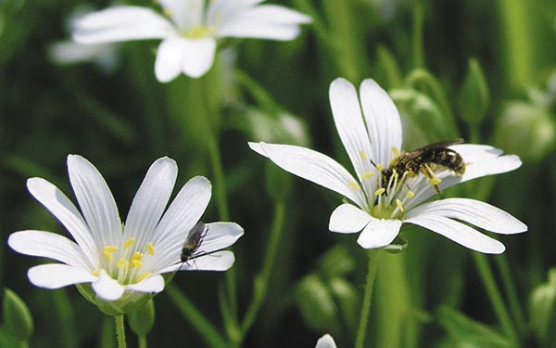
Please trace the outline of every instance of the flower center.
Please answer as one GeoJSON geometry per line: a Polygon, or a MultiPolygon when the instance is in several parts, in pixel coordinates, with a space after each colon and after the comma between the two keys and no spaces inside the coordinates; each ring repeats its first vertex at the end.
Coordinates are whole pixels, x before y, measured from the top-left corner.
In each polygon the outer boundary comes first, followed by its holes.
{"type": "Polygon", "coordinates": [[[384,167],[380,164],[376,167],[381,171],[382,175],[379,175],[377,179],[377,185],[378,189],[374,192],[375,202],[371,210],[371,215],[377,218],[384,219],[402,218],[405,211],[405,205],[407,201],[413,198],[414,194],[406,184],[406,181],[409,176],[408,172],[399,173],[394,169],[385,169],[389,170],[388,175],[384,175],[384,167]]]}
{"type": "MultiPolygon", "coordinates": [[[[155,255],[154,245],[149,242],[140,250],[135,247],[136,238],[130,238],[123,242],[121,246],[111,245],[105,245],[103,248],[103,260],[101,261],[107,273],[121,284],[131,284],[140,282],[152,273],[145,268],[145,259],[155,255]]],[[[94,273],[98,273],[97,269],[94,273]]]]}
{"type": "Polygon", "coordinates": [[[193,39],[200,39],[213,36],[216,32],[216,28],[212,27],[204,26],[198,26],[193,28],[186,31],[182,32],[182,36],[186,38],[193,39]]]}

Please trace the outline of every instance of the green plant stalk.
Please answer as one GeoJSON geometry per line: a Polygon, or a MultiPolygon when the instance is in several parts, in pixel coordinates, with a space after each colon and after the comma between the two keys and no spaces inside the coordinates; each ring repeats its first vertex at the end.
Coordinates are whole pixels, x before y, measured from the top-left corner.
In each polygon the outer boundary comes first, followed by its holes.
{"type": "Polygon", "coordinates": [[[139,348],[148,348],[147,341],[146,335],[139,335],[138,338],[139,348]]]}
{"type": "Polygon", "coordinates": [[[413,16],[413,35],[412,39],[413,51],[413,68],[424,68],[425,64],[424,51],[424,7],[422,1],[416,1],[414,5],[413,16]]]}
{"type": "Polygon", "coordinates": [[[189,299],[172,284],[167,286],[167,292],[173,302],[182,314],[202,336],[211,348],[229,348],[229,346],[216,329],[209,321],[193,304],[189,299]]]}
{"type": "MultiPolygon", "coordinates": [[[[218,139],[218,135],[215,129],[216,120],[213,120],[211,116],[217,112],[213,110],[210,98],[211,89],[208,79],[206,75],[202,80],[203,86],[203,99],[205,103],[205,110],[206,114],[201,116],[205,123],[204,127],[207,143],[207,147],[213,172],[215,183],[214,189],[219,213],[219,217],[221,221],[230,221],[227,200],[227,196],[225,179],[218,139]]],[[[228,318],[233,320],[227,326],[237,327],[237,286],[235,269],[231,268],[226,272],[226,276],[228,295],[227,300],[229,305],[222,308],[231,311],[231,315],[223,317],[228,318]]]]}
{"type": "Polygon", "coordinates": [[[368,274],[367,272],[365,291],[362,306],[361,314],[356,339],[355,348],[363,348],[368,325],[369,316],[370,314],[371,304],[374,282],[378,265],[379,257],[381,250],[379,249],[374,249],[369,252],[368,274]]]}
{"type": "Polygon", "coordinates": [[[124,315],[114,316],[115,324],[115,329],[118,347],[119,348],[126,348],[125,328],[124,325],[124,315]]]}
{"type": "Polygon", "coordinates": [[[519,336],[523,337],[527,328],[526,323],[525,316],[520,303],[519,298],[516,287],[510,272],[507,258],[506,258],[505,254],[496,255],[495,259],[498,270],[501,277],[505,292],[509,302],[510,310],[514,319],[516,323],[519,336]]]}
{"type": "Polygon", "coordinates": [[[492,304],[496,316],[501,326],[502,331],[511,343],[513,347],[519,347],[519,339],[517,335],[517,331],[503,300],[501,293],[495,281],[491,268],[485,255],[477,252],[473,253],[473,257],[482,279],[488,296],[492,304]]]}
{"type": "Polygon", "coordinates": [[[276,256],[281,239],[285,217],[286,206],[283,200],[276,201],[274,219],[268,246],[261,273],[256,278],[254,284],[254,294],[253,299],[247,311],[241,326],[241,331],[240,340],[236,346],[240,346],[241,342],[252,325],[266,297],[271,273],[276,260],[276,256]]]}

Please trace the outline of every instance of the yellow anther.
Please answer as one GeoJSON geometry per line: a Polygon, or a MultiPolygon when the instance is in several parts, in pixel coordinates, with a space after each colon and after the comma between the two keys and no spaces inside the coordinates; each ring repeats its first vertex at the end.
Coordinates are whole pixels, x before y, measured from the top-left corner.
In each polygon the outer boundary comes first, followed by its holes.
{"type": "Polygon", "coordinates": [[[363,151],[358,151],[358,153],[361,159],[365,161],[369,160],[368,159],[368,158],[365,152],[363,151]]]}
{"type": "Polygon", "coordinates": [[[150,241],[148,244],[147,242],[146,249],[147,253],[152,256],[155,254],[154,246],[150,241]]]}
{"type": "Polygon", "coordinates": [[[376,166],[379,171],[380,171],[384,170],[384,166],[381,164],[377,164],[376,166]]]}
{"type": "Polygon", "coordinates": [[[408,191],[406,194],[406,198],[407,198],[409,199],[414,197],[414,193],[412,191],[408,191]]]}
{"type": "Polygon", "coordinates": [[[145,279],[151,275],[152,275],[152,272],[148,272],[144,273],[140,276],[137,278],[137,282],[140,282],[145,279]]]}
{"type": "Polygon", "coordinates": [[[380,188],[376,190],[374,194],[377,196],[380,196],[381,195],[386,191],[385,188],[380,188]]]}
{"type": "Polygon", "coordinates": [[[404,210],[402,203],[400,199],[396,199],[396,204],[398,208],[399,208],[402,213],[404,210]]]}
{"type": "Polygon", "coordinates": [[[363,173],[361,176],[362,179],[368,179],[372,177],[373,175],[373,173],[371,172],[365,172],[367,173],[363,173]]]}
{"type": "Polygon", "coordinates": [[[103,248],[103,254],[105,258],[108,262],[112,262],[112,253],[118,250],[118,247],[112,245],[108,245],[103,248]]]}
{"type": "Polygon", "coordinates": [[[441,179],[434,177],[436,178],[433,178],[429,179],[429,184],[434,186],[439,185],[442,181],[441,179]]]}
{"type": "Polygon", "coordinates": [[[141,261],[143,257],[143,254],[140,252],[137,251],[132,255],[131,260],[134,261],[141,261]]]}
{"type": "Polygon", "coordinates": [[[135,267],[138,268],[143,266],[143,263],[139,260],[131,260],[131,267],[135,267]]]}
{"type": "Polygon", "coordinates": [[[393,148],[392,146],[392,151],[393,153],[396,157],[400,155],[400,152],[398,148],[394,146],[393,148]]]}
{"type": "Polygon", "coordinates": [[[100,275],[100,271],[99,270],[95,270],[91,273],[95,276],[98,277],[100,275]]]}
{"type": "Polygon", "coordinates": [[[128,266],[129,262],[124,258],[123,258],[119,260],[116,265],[117,265],[118,268],[123,268],[128,266]]]}
{"type": "Polygon", "coordinates": [[[348,181],[348,185],[353,189],[359,191],[360,189],[359,185],[355,182],[354,181],[350,181],[349,183],[348,181]]]}
{"type": "Polygon", "coordinates": [[[125,241],[123,247],[124,245],[124,249],[128,249],[130,247],[135,243],[136,239],[133,237],[125,241]]]}

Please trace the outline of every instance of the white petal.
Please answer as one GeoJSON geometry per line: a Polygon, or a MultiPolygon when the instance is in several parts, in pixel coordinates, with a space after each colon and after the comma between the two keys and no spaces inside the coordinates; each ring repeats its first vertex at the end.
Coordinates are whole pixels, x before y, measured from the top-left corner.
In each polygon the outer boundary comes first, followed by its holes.
{"type": "Polygon", "coordinates": [[[13,233],[9,236],[8,243],[11,248],[20,253],[28,255],[49,258],[76,267],[81,268],[85,270],[94,268],[77,244],[65,237],[54,233],[28,230],[13,233]]]}
{"type": "Polygon", "coordinates": [[[199,247],[200,252],[208,253],[226,248],[233,244],[243,235],[244,231],[242,227],[235,223],[225,222],[217,222],[215,223],[207,223],[206,226],[208,229],[202,243],[199,247]]]}
{"type": "Polygon", "coordinates": [[[161,275],[157,274],[146,278],[140,282],[135,284],[126,285],[125,289],[139,292],[150,293],[158,293],[164,290],[165,283],[164,279],[161,275]]]}
{"type": "Polygon", "coordinates": [[[291,10],[284,7],[273,5],[264,5],[241,10],[224,12],[217,9],[211,9],[208,19],[210,25],[217,27],[217,33],[218,37],[229,37],[260,38],[278,40],[293,40],[299,33],[299,24],[310,23],[311,19],[307,16],[296,11],[291,10]]]}
{"type": "Polygon", "coordinates": [[[373,192],[377,189],[372,184],[376,183],[376,180],[362,179],[369,175],[377,175],[377,170],[373,165],[371,161],[372,151],[369,136],[366,130],[356,89],[353,85],[343,78],[338,78],[331,83],[329,93],[330,101],[335,123],[337,129],[343,144],[356,171],[361,179],[361,182],[366,183],[366,192],[373,192]]]}
{"type": "Polygon", "coordinates": [[[102,11],[89,14],[76,22],[72,37],[79,43],[98,43],[144,39],[162,38],[174,35],[178,35],[171,22],[161,15],[152,10],[146,8],[133,6],[122,6],[109,8],[102,11]]]}
{"type": "Polygon", "coordinates": [[[367,206],[366,199],[362,190],[357,182],[346,169],[333,159],[321,153],[305,148],[297,146],[260,143],[249,143],[251,149],[268,158],[284,170],[336,192],[349,199],[363,208],[367,206]]]}
{"type": "Polygon", "coordinates": [[[101,298],[107,301],[114,301],[120,299],[123,294],[124,294],[125,288],[115,280],[110,277],[104,270],[101,270],[97,280],[92,283],[92,286],[96,294],[101,298]]]}
{"type": "Polygon", "coordinates": [[[361,85],[360,90],[361,105],[366,119],[368,132],[373,150],[372,158],[378,163],[388,167],[389,162],[393,155],[392,148],[400,150],[402,142],[402,130],[400,118],[398,111],[394,103],[388,94],[372,79],[365,79],[361,85]]]}
{"type": "Polygon", "coordinates": [[[461,155],[466,163],[473,163],[492,159],[498,157],[502,155],[503,151],[488,145],[478,144],[456,144],[449,147],[461,155]]]}
{"type": "Polygon", "coordinates": [[[334,210],[330,218],[329,227],[329,231],[340,233],[353,233],[360,232],[373,218],[366,212],[351,204],[342,204],[334,210]]]}
{"type": "Polygon", "coordinates": [[[492,232],[504,234],[510,234],[521,233],[527,231],[527,226],[506,212],[498,208],[486,203],[477,200],[461,198],[449,198],[424,204],[414,209],[407,213],[407,218],[415,217],[421,215],[436,215],[448,218],[453,218],[467,222],[492,232]]]}
{"type": "Polygon", "coordinates": [[[160,4],[164,9],[164,13],[170,16],[181,32],[185,32],[192,29],[203,25],[203,17],[205,6],[205,0],[190,0],[186,1],[180,0],[160,0],[160,4]]]}
{"type": "Polygon", "coordinates": [[[384,247],[392,243],[392,242],[399,233],[402,222],[399,220],[372,219],[367,226],[363,229],[357,241],[363,248],[368,249],[379,248],[384,247]]]}
{"type": "Polygon", "coordinates": [[[205,177],[197,176],[188,181],[180,191],[166,212],[156,230],[154,238],[152,242],[155,246],[157,253],[164,253],[162,257],[157,258],[157,262],[152,269],[163,269],[173,264],[179,257],[180,252],[187,235],[191,229],[200,219],[209,203],[211,195],[211,186],[210,182],[205,177]]]}
{"type": "Polygon", "coordinates": [[[95,281],[96,277],[91,274],[91,273],[79,268],[63,264],[46,264],[33,267],[28,270],[28,275],[29,279],[34,285],[50,289],[56,289],[75,284],[95,281]]]}
{"type": "Polygon", "coordinates": [[[232,267],[234,263],[235,259],[233,252],[229,251],[220,251],[214,253],[196,258],[182,264],[180,270],[205,271],[225,271],[232,267]]]}
{"type": "Polygon", "coordinates": [[[182,70],[184,74],[193,78],[197,78],[202,76],[212,67],[216,50],[216,40],[211,38],[203,38],[205,39],[187,40],[187,45],[185,54],[182,63],[182,70]]]}
{"type": "Polygon", "coordinates": [[[175,161],[167,157],[163,157],[155,161],[149,169],[141,185],[134,198],[125,224],[124,235],[124,241],[132,237],[136,237],[136,245],[144,245],[152,240],[152,235],[159,221],[170,198],[175,182],[177,175],[177,166],[175,161]]]}
{"type": "Polygon", "coordinates": [[[431,215],[420,215],[405,220],[405,222],[415,224],[423,227],[450,239],[459,244],[470,249],[485,253],[498,254],[504,252],[505,248],[502,243],[492,238],[487,236],[468,226],[453,220],[441,216],[431,215]]]}
{"type": "Polygon", "coordinates": [[[181,73],[183,61],[188,47],[187,41],[179,37],[171,37],[173,38],[168,38],[163,41],[158,48],[155,64],[155,73],[157,80],[164,83],[175,79],[181,73]]]}
{"type": "Polygon", "coordinates": [[[55,186],[43,179],[39,178],[32,178],[27,181],[27,186],[30,193],[54,215],[66,228],[91,261],[96,260],[97,250],[88,227],[81,214],[75,206],[64,193],[55,186]]]}
{"type": "Polygon", "coordinates": [[[91,231],[93,239],[96,241],[97,245],[120,245],[120,241],[122,236],[122,228],[117,207],[109,188],[101,174],[98,171],[89,161],[82,157],[77,155],[68,155],[68,169],[71,184],[84,216],[91,231]]]}
{"type": "Polygon", "coordinates": [[[336,348],[336,346],[335,342],[332,337],[328,334],[327,334],[323,336],[317,341],[317,343],[316,348],[336,348]]]}

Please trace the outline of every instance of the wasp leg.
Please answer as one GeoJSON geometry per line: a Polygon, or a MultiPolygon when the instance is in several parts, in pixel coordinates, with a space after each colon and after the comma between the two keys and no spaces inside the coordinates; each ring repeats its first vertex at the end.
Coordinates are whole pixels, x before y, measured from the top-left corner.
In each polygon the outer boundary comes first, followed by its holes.
{"type": "Polygon", "coordinates": [[[441,182],[441,181],[442,180],[435,176],[435,175],[431,167],[426,164],[423,164],[420,168],[420,172],[424,174],[428,179],[429,177],[429,184],[433,186],[440,199],[441,197],[441,193],[438,186],[441,182]]]}

